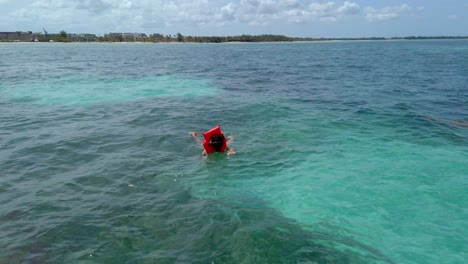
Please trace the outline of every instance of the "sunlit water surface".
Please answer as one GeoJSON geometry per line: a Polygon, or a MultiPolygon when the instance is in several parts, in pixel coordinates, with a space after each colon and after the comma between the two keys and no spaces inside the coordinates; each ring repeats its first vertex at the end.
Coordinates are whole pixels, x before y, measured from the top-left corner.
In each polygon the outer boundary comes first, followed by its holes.
{"type": "Polygon", "coordinates": [[[330,263],[464,263],[467,257],[468,101],[468,41],[386,41],[377,42],[268,43],[264,44],[0,44],[0,263],[330,263]],[[202,132],[220,123],[226,134],[235,136],[236,155],[200,156],[201,149],[189,135],[189,131],[202,132]]]}

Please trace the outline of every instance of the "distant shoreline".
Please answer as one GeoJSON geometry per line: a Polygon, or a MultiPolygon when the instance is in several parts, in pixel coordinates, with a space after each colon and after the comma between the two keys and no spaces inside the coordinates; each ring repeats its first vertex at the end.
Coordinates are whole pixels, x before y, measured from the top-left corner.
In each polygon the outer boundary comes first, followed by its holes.
{"type": "Polygon", "coordinates": [[[272,43],[298,43],[296,44],[305,43],[323,43],[330,42],[328,43],[337,42],[380,42],[403,41],[416,41],[437,40],[441,41],[446,40],[468,40],[468,37],[464,38],[439,38],[409,39],[400,38],[386,39],[338,39],[316,40],[307,40],[285,41],[249,41],[241,42],[243,41],[231,42],[161,42],[139,41],[124,41],[120,42],[110,41],[66,41],[42,42],[20,41],[0,41],[0,45],[5,44],[5,45],[26,44],[30,45],[39,44],[78,44],[76,43],[83,44],[168,44],[173,45],[196,44],[249,44],[272,43]]]}
{"type": "Polygon", "coordinates": [[[308,40],[286,41],[253,41],[223,42],[161,42],[139,41],[124,41],[120,42],[110,41],[65,41],[43,42],[21,41],[0,41],[0,45],[3,44],[11,45],[18,44],[32,44],[30,45],[39,44],[70,44],[74,43],[87,44],[170,44],[174,45],[193,44],[244,44],[275,43],[309,43],[342,42],[379,42],[402,41],[414,41],[437,40],[458,40],[462,41],[464,40],[468,40],[468,37],[464,38],[431,38],[417,39],[411,40],[402,38],[386,39],[338,39],[316,40],[308,40]]]}
{"type": "Polygon", "coordinates": [[[417,36],[395,37],[373,37],[351,38],[323,38],[301,37],[290,37],[282,35],[249,35],[227,36],[184,36],[179,33],[173,35],[151,34],[149,36],[143,33],[110,33],[103,36],[98,36],[94,34],[70,34],[62,31],[58,34],[40,33],[24,32],[16,31],[14,32],[0,32],[0,43],[8,43],[43,42],[77,43],[75,42],[86,43],[90,42],[93,43],[249,43],[272,42],[313,42],[336,41],[377,41],[400,40],[437,40],[460,39],[468,39],[468,36],[417,36]]]}
{"type": "Polygon", "coordinates": [[[468,41],[468,38],[447,38],[443,39],[425,39],[413,40],[399,39],[377,40],[366,39],[354,40],[333,40],[311,41],[269,41],[247,42],[223,42],[219,43],[209,42],[142,42],[134,41],[136,42],[129,41],[123,42],[101,41],[87,41],[89,42],[79,41],[55,42],[32,42],[28,41],[12,42],[0,41],[0,45],[51,45],[58,44],[62,45],[73,44],[81,44],[85,45],[90,44],[98,44],[127,45],[187,45],[196,44],[201,45],[205,44],[220,45],[232,45],[255,44],[266,44],[270,43],[281,44],[288,44],[323,43],[331,43],[362,42],[393,42],[406,41],[410,42],[415,41],[438,41],[451,40],[468,41]]]}

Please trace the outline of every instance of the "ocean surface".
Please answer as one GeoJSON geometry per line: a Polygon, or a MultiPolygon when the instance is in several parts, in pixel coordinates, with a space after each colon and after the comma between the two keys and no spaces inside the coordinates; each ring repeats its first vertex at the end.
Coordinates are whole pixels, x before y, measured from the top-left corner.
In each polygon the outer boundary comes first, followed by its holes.
{"type": "Polygon", "coordinates": [[[465,263],[468,258],[468,40],[426,40],[422,41],[374,41],[295,43],[203,44],[67,43],[0,44],[0,263],[465,263]],[[207,157],[200,155],[202,149],[190,136],[189,131],[203,132],[219,123],[226,135],[233,135],[236,155],[213,154],[207,157]]]}

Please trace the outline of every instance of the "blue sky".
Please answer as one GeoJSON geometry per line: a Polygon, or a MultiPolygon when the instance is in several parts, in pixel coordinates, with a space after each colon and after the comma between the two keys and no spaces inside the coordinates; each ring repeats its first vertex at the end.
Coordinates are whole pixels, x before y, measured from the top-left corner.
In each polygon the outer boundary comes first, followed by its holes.
{"type": "Polygon", "coordinates": [[[362,0],[340,1],[316,0],[146,0],[0,0],[0,31],[42,31],[43,26],[50,32],[58,32],[62,30],[75,33],[133,32],[171,34],[179,32],[185,35],[222,35],[259,34],[278,34],[302,37],[370,37],[375,36],[384,37],[418,35],[430,36],[449,35],[468,35],[468,0],[382,0],[376,1],[362,0]]]}

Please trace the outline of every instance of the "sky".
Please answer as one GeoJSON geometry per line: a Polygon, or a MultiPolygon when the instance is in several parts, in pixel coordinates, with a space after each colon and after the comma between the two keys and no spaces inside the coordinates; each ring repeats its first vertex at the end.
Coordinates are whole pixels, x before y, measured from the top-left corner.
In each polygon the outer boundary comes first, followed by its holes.
{"type": "Polygon", "coordinates": [[[468,36],[468,0],[362,0],[340,1],[315,0],[103,0],[0,0],[0,31],[26,31],[41,32],[44,28],[50,33],[57,33],[62,30],[68,33],[92,33],[100,35],[111,32],[123,32],[173,34],[179,33],[183,35],[202,36],[220,36],[249,34],[253,35],[264,34],[279,34],[294,37],[381,37],[416,36],[468,36]]]}

